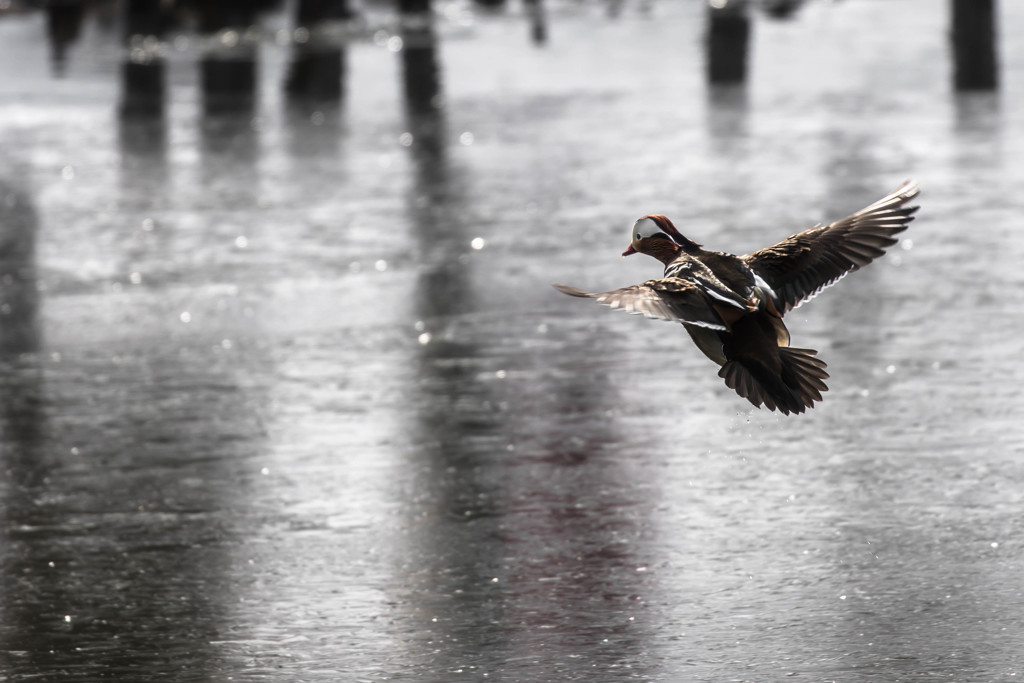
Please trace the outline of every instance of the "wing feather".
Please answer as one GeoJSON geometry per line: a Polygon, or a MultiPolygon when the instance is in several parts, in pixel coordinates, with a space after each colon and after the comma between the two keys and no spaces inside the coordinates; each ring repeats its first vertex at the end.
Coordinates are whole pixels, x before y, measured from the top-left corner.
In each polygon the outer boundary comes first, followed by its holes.
{"type": "Polygon", "coordinates": [[[644,316],[649,318],[696,325],[717,330],[726,330],[725,323],[709,303],[705,292],[693,282],[678,278],[664,278],[657,280],[650,280],[640,284],[600,293],[589,293],[574,287],[555,284],[555,288],[570,296],[590,298],[613,309],[644,316]]]}
{"type": "Polygon", "coordinates": [[[743,258],[749,267],[771,287],[775,305],[783,314],[795,308],[847,274],[868,264],[884,254],[897,240],[894,236],[907,228],[919,207],[906,204],[920,193],[916,181],[906,181],[901,186],[879,201],[845,218],[830,224],[816,226],[743,258]]]}

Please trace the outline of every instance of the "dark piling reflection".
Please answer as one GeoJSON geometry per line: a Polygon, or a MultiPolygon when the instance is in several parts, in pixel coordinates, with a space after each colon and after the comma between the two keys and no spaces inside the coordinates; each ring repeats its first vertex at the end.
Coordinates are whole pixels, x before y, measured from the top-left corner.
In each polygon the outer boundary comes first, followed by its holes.
{"type": "MultiPolygon", "coordinates": [[[[415,307],[426,337],[417,358],[413,390],[415,461],[412,465],[424,474],[414,484],[419,497],[417,520],[402,569],[402,582],[414,589],[409,622],[419,625],[416,635],[434,645],[427,645],[438,680],[459,670],[487,671],[480,654],[502,651],[500,630],[494,627],[503,620],[503,588],[491,581],[500,574],[502,544],[499,537],[501,482],[496,470],[500,463],[501,422],[493,384],[482,378],[493,374],[478,330],[464,318],[476,309],[468,256],[469,240],[457,215],[464,202],[447,153],[445,121],[432,28],[426,23],[425,4],[403,3],[404,43],[402,59],[407,119],[412,138],[413,181],[407,206],[421,256],[415,307]]],[[[409,654],[415,658],[424,654],[415,647],[409,654]]]]}
{"type": "MultiPolygon", "coordinates": [[[[710,138],[717,152],[716,158],[724,157],[732,161],[739,160],[745,152],[744,146],[749,138],[749,97],[747,89],[744,84],[720,85],[711,84],[707,89],[706,126],[710,138]]],[[[733,168],[730,173],[740,172],[740,169],[733,168]]]]}
{"type": "Polygon", "coordinates": [[[747,74],[748,51],[750,39],[751,25],[747,0],[712,0],[708,5],[707,11],[706,54],[706,73],[708,81],[713,84],[733,84],[745,81],[747,74]]]}
{"type": "MultiPolygon", "coordinates": [[[[1003,134],[1004,114],[999,93],[993,92],[961,92],[954,94],[954,112],[955,160],[965,177],[972,177],[990,169],[1003,167],[1006,161],[1006,147],[1003,134]]],[[[985,235],[976,235],[975,238],[984,239],[985,235]]]]}
{"type": "MultiPolygon", "coordinates": [[[[822,355],[827,362],[838,366],[831,373],[836,376],[839,363],[845,363],[856,376],[846,375],[827,382],[831,387],[839,384],[865,389],[873,383],[870,377],[885,365],[885,340],[877,331],[887,315],[887,298],[884,292],[882,269],[892,267],[892,260],[901,258],[898,244],[878,261],[849,275],[812,303],[832,321],[826,328],[830,333],[826,343],[834,350],[822,355]]],[[[829,222],[842,218],[878,199],[894,188],[880,185],[877,179],[884,175],[877,166],[875,147],[879,141],[868,135],[850,133],[840,127],[828,133],[828,154],[823,171],[827,180],[826,191],[823,201],[822,221],[829,222]]],[[[884,405],[876,401],[869,405],[884,405]]]]}
{"type": "Polygon", "coordinates": [[[20,355],[37,351],[40,344],[40,337],[38,317],[39,299],[35,258],[35,250],[38,220],[28,194],[16,186],[0,180],[0,351],[5,359],[16,360],[20,355]]]}
{"type": "Polygon", "coordinates": [[[998,87],[998,73],[996,41],[996,0],[951,0],[951,34],[954,62],[954,85],[957,90],[990,90],[998,87]]]}
{"type": "Polygon", "coordinates": [[[0,328],[0,407],[3,537],[0,546],[0,656],[6,677],[46,680],[95,680],[108,677],[143,678],[157,671],[172,675],[185,670],[202,679],[212,675],[204,655],[219,626],[205,594],[207,586],[219,583],[217,570],[207,557],[221,554],[216,545],[202,547],[212,538],[223,540],[222,530],[201,528],[214,503],[198,501],[178,479],[167,481],[165,468],[172,465],[180,477],[194,476],[181,455],[193,456],[186,434],[217,410],[199,394],[180,404],[168,379],[185,375],[182,367],[163,367],[159,357],[148,363],[124,354],[114,363],[104,354],[91,359],[43,351],[38,321],[34,247],[38,221],[27,193],[0,182],[0,225],[3,231],[0,252],[0,294],[4,319],[0,328]],[[184,417],[175,405],[185,405],[196,414],[184,417]]]}
{"type": "MultiPolygon", "coordinates": [[[[643,572],[650,560],[641,542],[645,511],[630,476],[616,461],[614,421],[605,419],[617,401],[602,372],[574,371],[554,380],[547,359],[534,358],[516,341],[523,332],[480,308],[479,291],[489,280],[476,264],[467,217],[473,209],[447,147],[445,112],[438,74],[425,74],[423,83],[405,83],[414,177],[408,206],[422,258],[415,299],[424,334],[411,395],[418,500],[401,582],[411,590],[410,622],[418,625],[415,640],[424,643],[409,656],[427,657],[437,680],[460,671],[508,678],[576,680],[623,666],[641,675],[652,635],[630,618],[642,612],[649,585],[643,572]]],[[[569,346],[584,357],[593,338],[589,333],[569,346]]],[[[406,77],[423,72],[406,68],[406,77]]]]}
{"type": "Polygon", "coordinates": [[[0,547],[0,656],[5,674],[10,675],[19,664],[34,673],[44,668],[53,644],[51,637],[37,638],[40,632],[60,630],[59,621],[42,611],[31,597],[42,577],[31,575],[45,570],[46,564],[22,547],[17,538],[18,530],[49,523],[38,502],[43,496],[53,463],[46,447],[47,424],[45,387],[40,360],[33,356],[40,348],[35,261],[35,248],[38,219],[29,195],[14,184],[0,180],[0,369],[0,426],[3,442],[0,451],[0,463],[4,476],[0,484],[3,538],[0,547]]]}
{"type": "MultiPolygon", "coordinates": [[[[620,433],[618,410],[624,403],[602,367],[578,366],[578,358],[601,353],[595,336],[585,333],[582,338],[569,338],[565,357],[534,359],[509,420],[515,448],[507,477],[507,509],[503,536],[509,549],[509,590],[513,595],[506,610],[506,627],[510,629],[513,648],[507,672],[527,679],[596,680],[624,670],[641,679],[647,676],[659,638],[645,618],[649,600],[658,593],[653,565],[659,560],[649,542],[653,500],[635,465],[656,455],[630,449],[620,433]],[[566,373],[547,374],[551,362],[566,373]]],[[[686,585],[673,588],[685,595],[686,585]]]]}

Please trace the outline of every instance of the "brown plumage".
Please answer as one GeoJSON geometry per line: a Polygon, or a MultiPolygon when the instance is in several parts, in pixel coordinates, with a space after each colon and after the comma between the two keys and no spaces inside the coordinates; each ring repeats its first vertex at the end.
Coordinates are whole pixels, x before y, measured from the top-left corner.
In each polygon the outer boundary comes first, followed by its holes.
{"type": "Polygon", "coordinates": [[[745,256],[708,251],[681,234],[667,217],[655,213],[641,218],[634,225],[631,243],[622,256],[644,252],[665,264],[664,278],[594,295],[572,287],[555,285],[558,290],[573,296],[593,298],[610,307],[650,317],[682,323],[699,349],[721,367],[719,374],[732,389],[758,407],[762,406],[788,414],[803,412],[821,398],[828,375],[815,350],[789,347],[790,335],[781,317],[847,274],[869,264],[897,241],[894,236],[907,228],[919,207],[906,205],[920,192],[916,183],[909,180],[883,199],[841,220],[800,232],[774,245],[745,256]]]}

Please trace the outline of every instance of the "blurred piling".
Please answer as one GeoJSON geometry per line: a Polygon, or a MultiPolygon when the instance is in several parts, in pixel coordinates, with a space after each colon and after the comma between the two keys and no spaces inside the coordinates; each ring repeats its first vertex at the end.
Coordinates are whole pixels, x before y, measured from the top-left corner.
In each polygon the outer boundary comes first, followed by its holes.
{"type": "Polygon", "coordinates": [[[542,0],[525,0],[525,8],[530,21],[531,35],[532,40],[535,45],[544,45],[547,41],[547,25],[542,0]]]}
{"type": "Polygon", "coordinates": [[[162,117],[165,95],[165,62],[159,51],[160,42],[165,28],[165,18],[162,0],[124,0],[124,32],[125,56],[122,65],[122,96],[120,111],[122,118],[139,119],[156,119],[162,117]]]}
{"type": "Polygon", "coordinates": [[[46,4],[47,20],[47,27],[51,48],[52,69],[57,76],[62,76],[66,68],[67,60],[67,49],[79,36],[84,14],[84,10],[82,0],[52,0],[46,4]]]}
{"type": "Polygon", "coordinates": [[[430,0],[398,0],[402,31],[402,48],[403,82],[406,105],[411,115],[421,117],[435,113],[441,106],[441,88],[436,49],[436,39],[430,0]]]}
{"type": "Polygon", "coordinates": [[[257,56],[255,43],[248,39],[248,30],[254,23],[256,11],[252,4],[241,0],[222,0],[202,5],[200,13],[200,31],[211,38],[211,43],[200,62],[200,78],[206,115],[249,113],[255,106],[257,77],[257,56]]]}
{"type": "Polygon", "coordinates": [[[952,4],[951,18],[954,59],[954,82],[956,90],[992,90],[998,86],[996,50],[996,7],[995,0],[951,0],[952,4]]]}
{"type": "Polygon", "coordinates": [[[353,17],[348,0],[299,0],[296,6],[296,28],[293,35],[294,43],[294,53],[285,88],[292,100],[316,104],[338,103],[343,97],[346,66],[346,51],[343,42],[344,35],[343,26],[353,17]]]}
{"type": "Polygon", "coordinates": [[[713,84],[733,84],[745,82],[747,73],[748,50],[750,35],[750,20],[747,0],[709,0],[707,12],[706,57],[706,70],[708,81],[713,84]]]}

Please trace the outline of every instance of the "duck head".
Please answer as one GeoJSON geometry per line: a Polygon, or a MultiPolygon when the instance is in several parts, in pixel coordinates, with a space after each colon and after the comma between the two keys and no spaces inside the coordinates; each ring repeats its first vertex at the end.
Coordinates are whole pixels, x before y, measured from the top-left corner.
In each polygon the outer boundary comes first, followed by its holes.
{"type": "Polygon", "coordinates": [[[621,255],[626,256],[636,253],[641,253],[649,255],[667,264],[674,260],[678,255],[680,251],[692,251],[700,248],[700,245],[695,243],[683,236],[668,218],[663,215],[651,214],[638,219],[633,225],[631,243],[621,255]]]}

